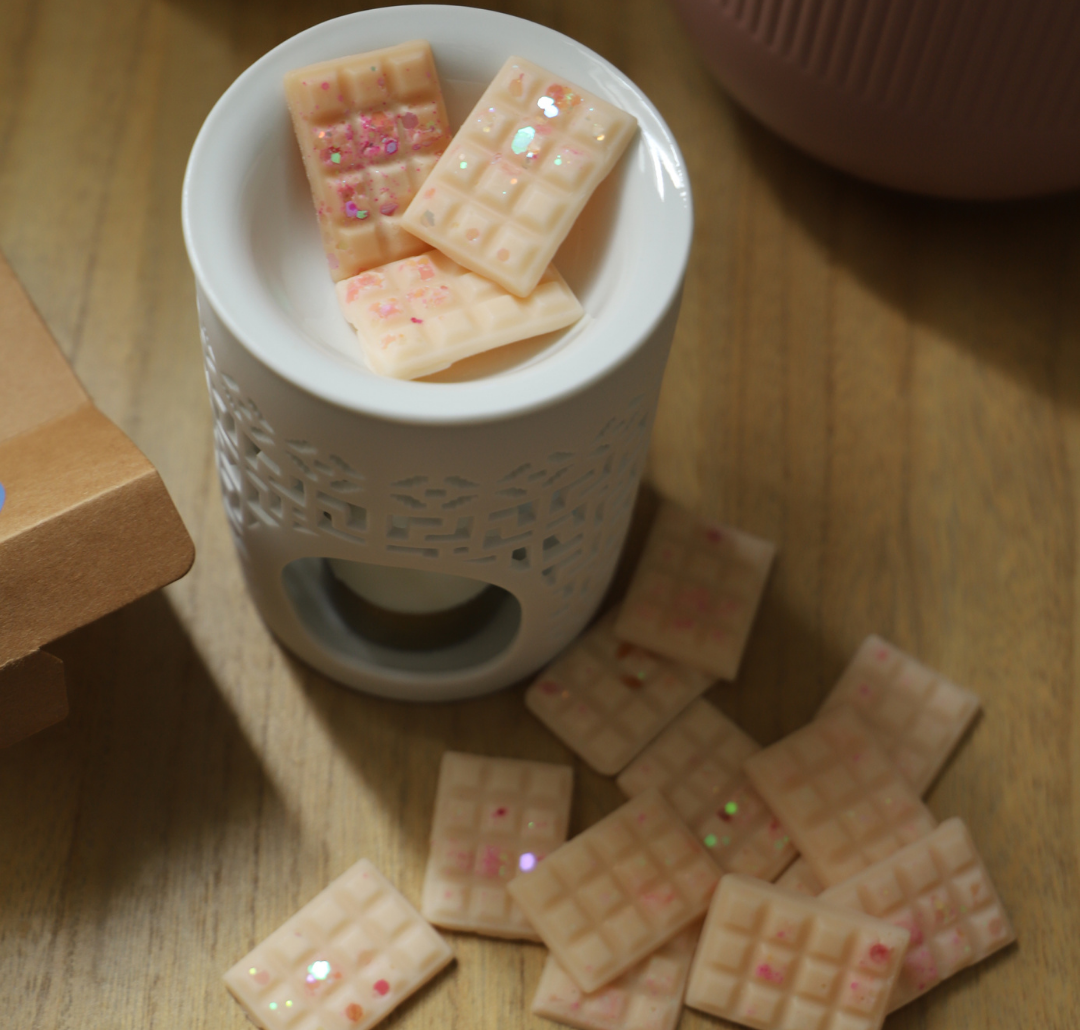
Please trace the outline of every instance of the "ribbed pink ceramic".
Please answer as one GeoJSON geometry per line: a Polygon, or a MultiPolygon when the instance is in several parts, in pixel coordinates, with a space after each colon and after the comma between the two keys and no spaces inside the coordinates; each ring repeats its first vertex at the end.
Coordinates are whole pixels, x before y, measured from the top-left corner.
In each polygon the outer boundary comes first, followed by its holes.
{"type": "Polygon", "coordinates": [[[716,77],[751,113],[795,145],[848,172],[889,186],[941,196],[969,198],[1004,198],[1053,192],[1080,187],[1080,0],[672,0],[716,77]]]}

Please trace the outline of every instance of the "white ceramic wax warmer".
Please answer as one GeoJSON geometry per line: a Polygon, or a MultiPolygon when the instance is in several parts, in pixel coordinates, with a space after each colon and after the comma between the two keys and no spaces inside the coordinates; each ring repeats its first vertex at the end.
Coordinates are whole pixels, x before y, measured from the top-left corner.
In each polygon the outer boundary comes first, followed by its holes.
{"type": "Polygon", "coordinates": [[[439,5],[369,10],[316,26],[282,44],[248,69],[215,105],[193,148],[184,185],[184,230],[195,278],[225,508],[251,593],[270,628],[297,656],[342,683],[385,696],[429,700],[468,696],[498,689],[538,669],[578,634],[594,612],[614,571],[643,469],[660,383],[672,338],[692,232],[691,196],[680,152],[662,118],[638,88],[608,62],[566,36],[524,20],[480,10],[439,5]],[[282,89],[286,71],[325,59],[384,47],[413,38],[430,40],[455,129],[510,53],[523,55],[635,114],[641,130],[617,169],[599,188],[554,260],[588,311],[571,329],[463,362],[429,381],[409,382],[379,378],[364,367],[353,332],[339,314],[282,89]],[[400,574],[399,593],[425,580],[460,586],[461,577],[491,586],[473,624],[437,647],[392,647],[359,633],[339,604],[341,586],[327,559],[363,563],[380,589],[400,574]]]}

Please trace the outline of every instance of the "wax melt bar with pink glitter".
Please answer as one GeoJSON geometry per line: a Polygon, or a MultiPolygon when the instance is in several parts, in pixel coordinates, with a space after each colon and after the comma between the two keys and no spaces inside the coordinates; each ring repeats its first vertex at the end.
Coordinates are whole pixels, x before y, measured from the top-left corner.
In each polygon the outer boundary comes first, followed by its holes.
{"type": "Polygon", "coordinates": [[[709,686],[712,677],[615,638],[612,629],[616,613],[607,614],[552,663],[526,691],[525,702],[530,711],[592,767],[603,774],[617,774],[678,713],[709,686]]]}
{"type": "Polygon", "coordinates": [[[981,961],[1016,938],[1000,899],[962,821],[954,817],[941,824],[934,832],[821,894],[821,900],[868,913],[911,931],[911,944],[888,1005],[890,1011],[910,1002],[956,972],[981,961]]]}
{"type": "Polygon", "coordinates": [[[796,851],[782,825],[757,794],[741,769],[746,759],[761,747],[710,703],[698,698],[623,771],[616,782],[627,796],[634,796],[653,786],[660,790],[706,847],[722,870],[771,880],[793,860],[796,851]]]}
{"type": "Polygon", "coordinates": [[[685,1001],[688,1006],[759,1030],[824,1030],[878,1030],[886,1016],[889,997],[896,982],[909,940],[909,932],[888,922],[803,896],[753,878],[733,874],[724,878],[714,896],[692,967],[685,1001]]]}
{"type": "Polygon", "coordinates": [[[690,965],[701,929],[699,920],[620,977],[591,993],[583,992],[554,956],[549,954],[532,1006],[533,1013],[582,1030],[674,1030],[679,1020],[690,965]]]}
{"type": "Polygon", "coordinates": [[[827,886],[835,885],[926,834],[936,826],[936,821],[888,758],[872,733],[849,706],[840,705],[784,739],[748,758],[745,768],[752,783],[781,820],[817,878],[827,886]]]}
{"type": "Polygon", "coordinates": [[[582,990],[588,993],[617,978],[703,915],[721,873],[658,791],[652,789],[630,801],[548,856],[531,875],[511,880],[507,888],[557,959],[582,990]]]}
{"type": "Polygon", "coordinates": [[[533,292],[525,300],[513,295],[494,283],[466,269],[435,250],[372,269],[338,283],[337,294],[344,316],[355,328],[367,363],[377,373],[408,380],[435,373],[466,357],[571,325],[584,314],[580,304],[554,266],[550,266],[533,292]]]}
{"type": "Polygon", "coordinates": [[[573,776],[570,767],[547,763],[446,752],[441,763],[431,838],[431,850],[423,888],[422,914],[438,926],[499,937],[538,940],[539,936],[507,893],[507,884],[516,876],[529,874],[545,856],[565,842],[569,820],[573,776]]]}
{"type": "Polygon", "coordinates": [[[332,278],[338,282],[363,270],[425,251],[425,244],[403,228],[400,218],[421,184],[425,181],[450,139],[447,115],[429,44],[425,41],[412,41],[377,51],[331,60],[295,70],[285,76],[286,96],[314,200],[332,278]]]}
{"type": "Polygon", "coordinates": [[[699,519],[671,502],[665,502],[659,511],[615,625],[616,636],[727,680],[735,678],[776,549],[774,545],[735,529],[699,519]]]}
{"type": "Polygon", "coordinates": [[[638,127],[635,118],[577,85],[521,57],[510,57],[483,95],[402,217],[406,229],[462,264],[521,297],[530,295],[597,185],[610,173],[638,127]]]}
{"type": "Polygon", "coordinates": [[[224,975],[225,984],[256,1025],[267,1030],[290,1030],[319,1026],[344,1030],[364,1030],[376,1024],[450,962],[453,957],[450,947],[368,860],[361,860],[339,877],[224,975]]]}
{"type": "Polygon", "coordinates": [[[980,701],[977,695],[952,683],[877,636],[870,636],[863,643],[820,710],[825,712],[842,703],[847,703],[857,710],[904,776],[920,794],[924,794],[980,710],[980,701]]]}

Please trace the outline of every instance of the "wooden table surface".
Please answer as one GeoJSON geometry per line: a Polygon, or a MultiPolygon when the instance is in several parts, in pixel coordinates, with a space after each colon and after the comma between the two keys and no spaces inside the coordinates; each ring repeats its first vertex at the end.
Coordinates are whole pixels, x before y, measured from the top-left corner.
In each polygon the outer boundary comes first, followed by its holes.
{"type": "MultiPolygon", "coordinates": [[[[1080,577],[1080,203],[1075,196],[999,206],[970,206],[904,197],[849,180],[796,153],[739,111],[706,74],[663,0],[510,0],[493,6],[560,28],[614,61],[653,98],[683,146],[695,192],[698,231],[649,462],[651,489],[777,541],[782,549],[738,680],[707,695],[764,744],[805,723],[864,635],[876,630],[981,695],[986,711],[929,796],[934,814],[966,819],[1013,918],[1020,943],[888,1019],[887,1028],[1076,1027],[1080,989],[1080,577]]],[[[0,244],[95,399],[157,463],[196,542],[199,558],[187,579],[63,640],[55,649],[67,664],[72,713],[66,722],[0,755],[0,1024],[13,1030],[238,1029],[247,1024],[219,981],[228,966],[361,855],[371,857],[414,901],[419,895],[439,755],[448,748],[570,762],[572,756],[522,709],[521,689],[446,707],[413,707],[355,695],[300,666],[271,639],[246,594],[221,510],[189,269],[182,244],[178,203],[185,160],[201,121],[221,92],[255,58],[297,30],[351,8],[342,0],[5,0],[0,6],[0,244]]],[[[400,1028],[544,1027],[527,1012],[543,960],[542,948],[456,935],[457,964],[394,1015],[400,1028]]],[[[573,832],[619,804],[616,785],[577,763],[573,832]]],[[[683,1030],[718,1025],[687,1010],[683,1030]]]]}

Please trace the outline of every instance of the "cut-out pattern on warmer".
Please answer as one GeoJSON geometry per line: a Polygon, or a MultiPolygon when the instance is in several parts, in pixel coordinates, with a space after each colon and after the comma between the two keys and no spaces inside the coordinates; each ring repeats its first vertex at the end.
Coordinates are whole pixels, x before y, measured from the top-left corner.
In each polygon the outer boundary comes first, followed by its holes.
{"type": "Polygon", "coordinates": [[[624,413],[608,420],[582,452],[548,451],[516,461],[505,473],[485,482],[460,474],[436,475],[417,472],[386,482],[303,439],[283,439],[231,377],[219,369],[205,329],[203,335],[206,372],[215,421],[215,444],[226,512],[235,532],[283,529],[347,542],[382,552],[445,563],[447,558],[487,578],[493,569],[540,578],[555,593],[557,621],[594,605],[605,571],[613,566],[632,510],[648,444],[651,415],[639,395],[630,400],[624,413]]]}

